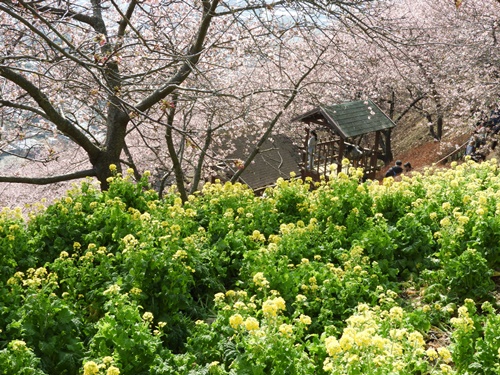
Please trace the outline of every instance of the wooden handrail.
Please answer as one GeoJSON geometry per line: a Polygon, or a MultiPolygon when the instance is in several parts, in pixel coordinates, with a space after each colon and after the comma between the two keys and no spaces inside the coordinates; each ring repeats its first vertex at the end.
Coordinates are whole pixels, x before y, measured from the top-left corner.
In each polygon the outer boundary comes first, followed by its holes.
{"type": "Polygon", "coordinates": [[[466,141],[466,142],[444,157],[435,163],[436,164],[441,163],[448,158],[453,155],[457,153],[461,150],[468,144],[469,140],[466,141]]]}

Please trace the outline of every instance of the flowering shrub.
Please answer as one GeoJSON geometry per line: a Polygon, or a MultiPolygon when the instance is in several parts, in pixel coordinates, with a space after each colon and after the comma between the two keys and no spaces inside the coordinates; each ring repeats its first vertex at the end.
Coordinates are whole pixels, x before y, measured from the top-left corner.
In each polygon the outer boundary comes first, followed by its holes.
{"type": "MultiPolygon", "coordinates": [[[[405,318],[405,313],[401,307],[397,306],[392,307],[389,311],[376,308],[372,309],[364,303],[357,307],[357,312],[347,319],[347,326],[338,340],[335,336],[327,336],[324,340],[328,356],[323,364],[323,370],[332,374],[387,374],[442,373],[435,371],[431,371],[433,366],[428,362],[438,360],[439,356],[433,352],[425,350],[425,341],[423,335],[412,327],[405,318]]],[[[451,356],[447,348],[439,348],[442,362],[447,363],[451,362],[451,356]]]]}
{"type": "Polygon", "coordinates": [[[146,178],[134,183],[129,173],[110,177],[110,189],[103,193],[88,181],[74,188],[49,207],[32,207],[24,219],[22,210],[3,210],[0,216],[0,362],[5,373],[70,374],[277,374],[450,374],[473,373],[498,374],[500,316],[494,301],[492,276],[499,265],[500,178],[495,162],[475,163],[469,161],[445,171],[432,169],[399,181],[359,182],[359,171],[354,169],[312,186],[297,179],[281,180],[260,198],[242,184],[208,184],[184,203],[173,191],[160,200],[149,188],[146,178]]]}
{"type": "Polygon", "coordinates": [[[0,362],[2,365],[2,374],[22,374],[45,375],[47,374],[40,369],[40,360],[26,344],[23,340],[13,340],[8,343],[7,347],[0,351],[0,362]]]}

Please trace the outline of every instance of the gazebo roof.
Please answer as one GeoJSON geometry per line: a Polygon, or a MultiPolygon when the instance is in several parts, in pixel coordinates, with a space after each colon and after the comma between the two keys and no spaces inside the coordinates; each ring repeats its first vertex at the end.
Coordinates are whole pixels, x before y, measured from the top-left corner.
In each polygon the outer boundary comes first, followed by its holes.
{"type": "Polygon", "coordinates": [[[293,119],[293,121],[311,122],[326,125],[344,139],[382,130],[393,128],[395,124],[381,109],[370,100],[362,100],[333,105],[325,106],[320,106],[308,112],[293,119]]]}

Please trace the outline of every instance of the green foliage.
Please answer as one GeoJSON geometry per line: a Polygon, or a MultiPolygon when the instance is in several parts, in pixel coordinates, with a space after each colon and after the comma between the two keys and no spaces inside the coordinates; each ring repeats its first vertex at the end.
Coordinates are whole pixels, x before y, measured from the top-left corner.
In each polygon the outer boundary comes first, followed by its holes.
{"type": "Polygon", "coordinates": [[[448,289],[450,299],[457,299],[470,298],[474,300],[484,300],[488,298],[489,294],[495,289],[495,285],[491,278],[493,271],[488,266],[486,261],[478,251],[472,249],[468,249],[455,258],[449,258],[443,257],[442,261],[445,278],[444,286],[448,289]]]}
{"type": "Polygon", "coordinates": [[[117,367],[121,369],[121,374],[146,374],[160,348],[160,338],[165,322],[158,323],[157,332],[152,335],[151,330],[153,326],[154,317],[152,313],[146,312],[141,315],[138,306],[124,295],[120,294],[120,286],[112,285],[103,293],[110,298],[105,304],[105,315],[96,323],[96,332],[90,340],[88,358],[97,358],[112,357],[117,367]]]}
{"type": "Polygon", "coordinates": [[[38,268],[37,270],[29,269],[23,283],[26,287],[22,304],[9,316],[8,333],[14,337],[22,337],[28,345],[41,360],[41,367],[48,373],[72,374],[78,371],[83,355],[83,326],[78,310],[74,310],[65,300],[58,297],[53,292],[57,287],[57,275],[53,273],[48,273],[45,268],[38,268]]]}
{"type": "Polygon", "coordinates": [[[102,192],[86,181],[46,208],[35,207],[24,220],[21,210],[4,210],[0,216],[0,353],[0,374],[233,374],[498,374],[499,316],[493,303],[485,303],[480,314],[474,304],[493,300],[493,276],[498,267],[498,242],[500,205],[498,169],[494,163],[465,163],[445,171],[433,170],[398,181],[359,183],[359,172],[355,169],[314,185],[297,179],[281,180],[260,198],[242,184],[208,184],[185,203],[173,192],[160,201],[144,179],[134,183],[130,175],[113,177],[108,192],[102,192]],[[435,341],[436,332],[449,340],[435,341]],[[455,303],[466,303],[457,310],[455,303]]]}
{"type": "Polygon", "coordinates": [[[24,341],[20,340],[12,340],[4,350],[0,350],[0,361],[1,365],[0,370],[0,375],[46,375],[46,373],[40,369],[40,359],[36,357],[32,350],[28,347],[24,341]]]}

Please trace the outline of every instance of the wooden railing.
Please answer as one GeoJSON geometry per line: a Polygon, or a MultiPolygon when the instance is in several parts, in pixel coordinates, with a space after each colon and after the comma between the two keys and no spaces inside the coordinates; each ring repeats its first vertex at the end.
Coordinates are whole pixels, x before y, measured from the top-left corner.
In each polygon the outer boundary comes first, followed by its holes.
{"type": "MultiPolygon", "coordinates": [[[[330,165],[335,164],[337,165],[337,172],[340,172],[342,167],[341,165],[342,161],[340,156],[341,150],[340,138],[317,143],[313,161],[313,167],[309,169],[307,152],[305,152],[304,163],[303,167],[305,176],[311,176],[317,178],[321,175],[326,175],[330,173],[330,165]]],[[[366,178],[373,178],[377,170],[376,165],[372,165],[375,153],[372,149],[362,149],[363,153],[358,159],[350,159],[353,167],[361,167],[364,169],[366,178]]],[[[343,157],[349,157],[345,152],[345,146],[349,144],[344,144],[343,157]]]]}

